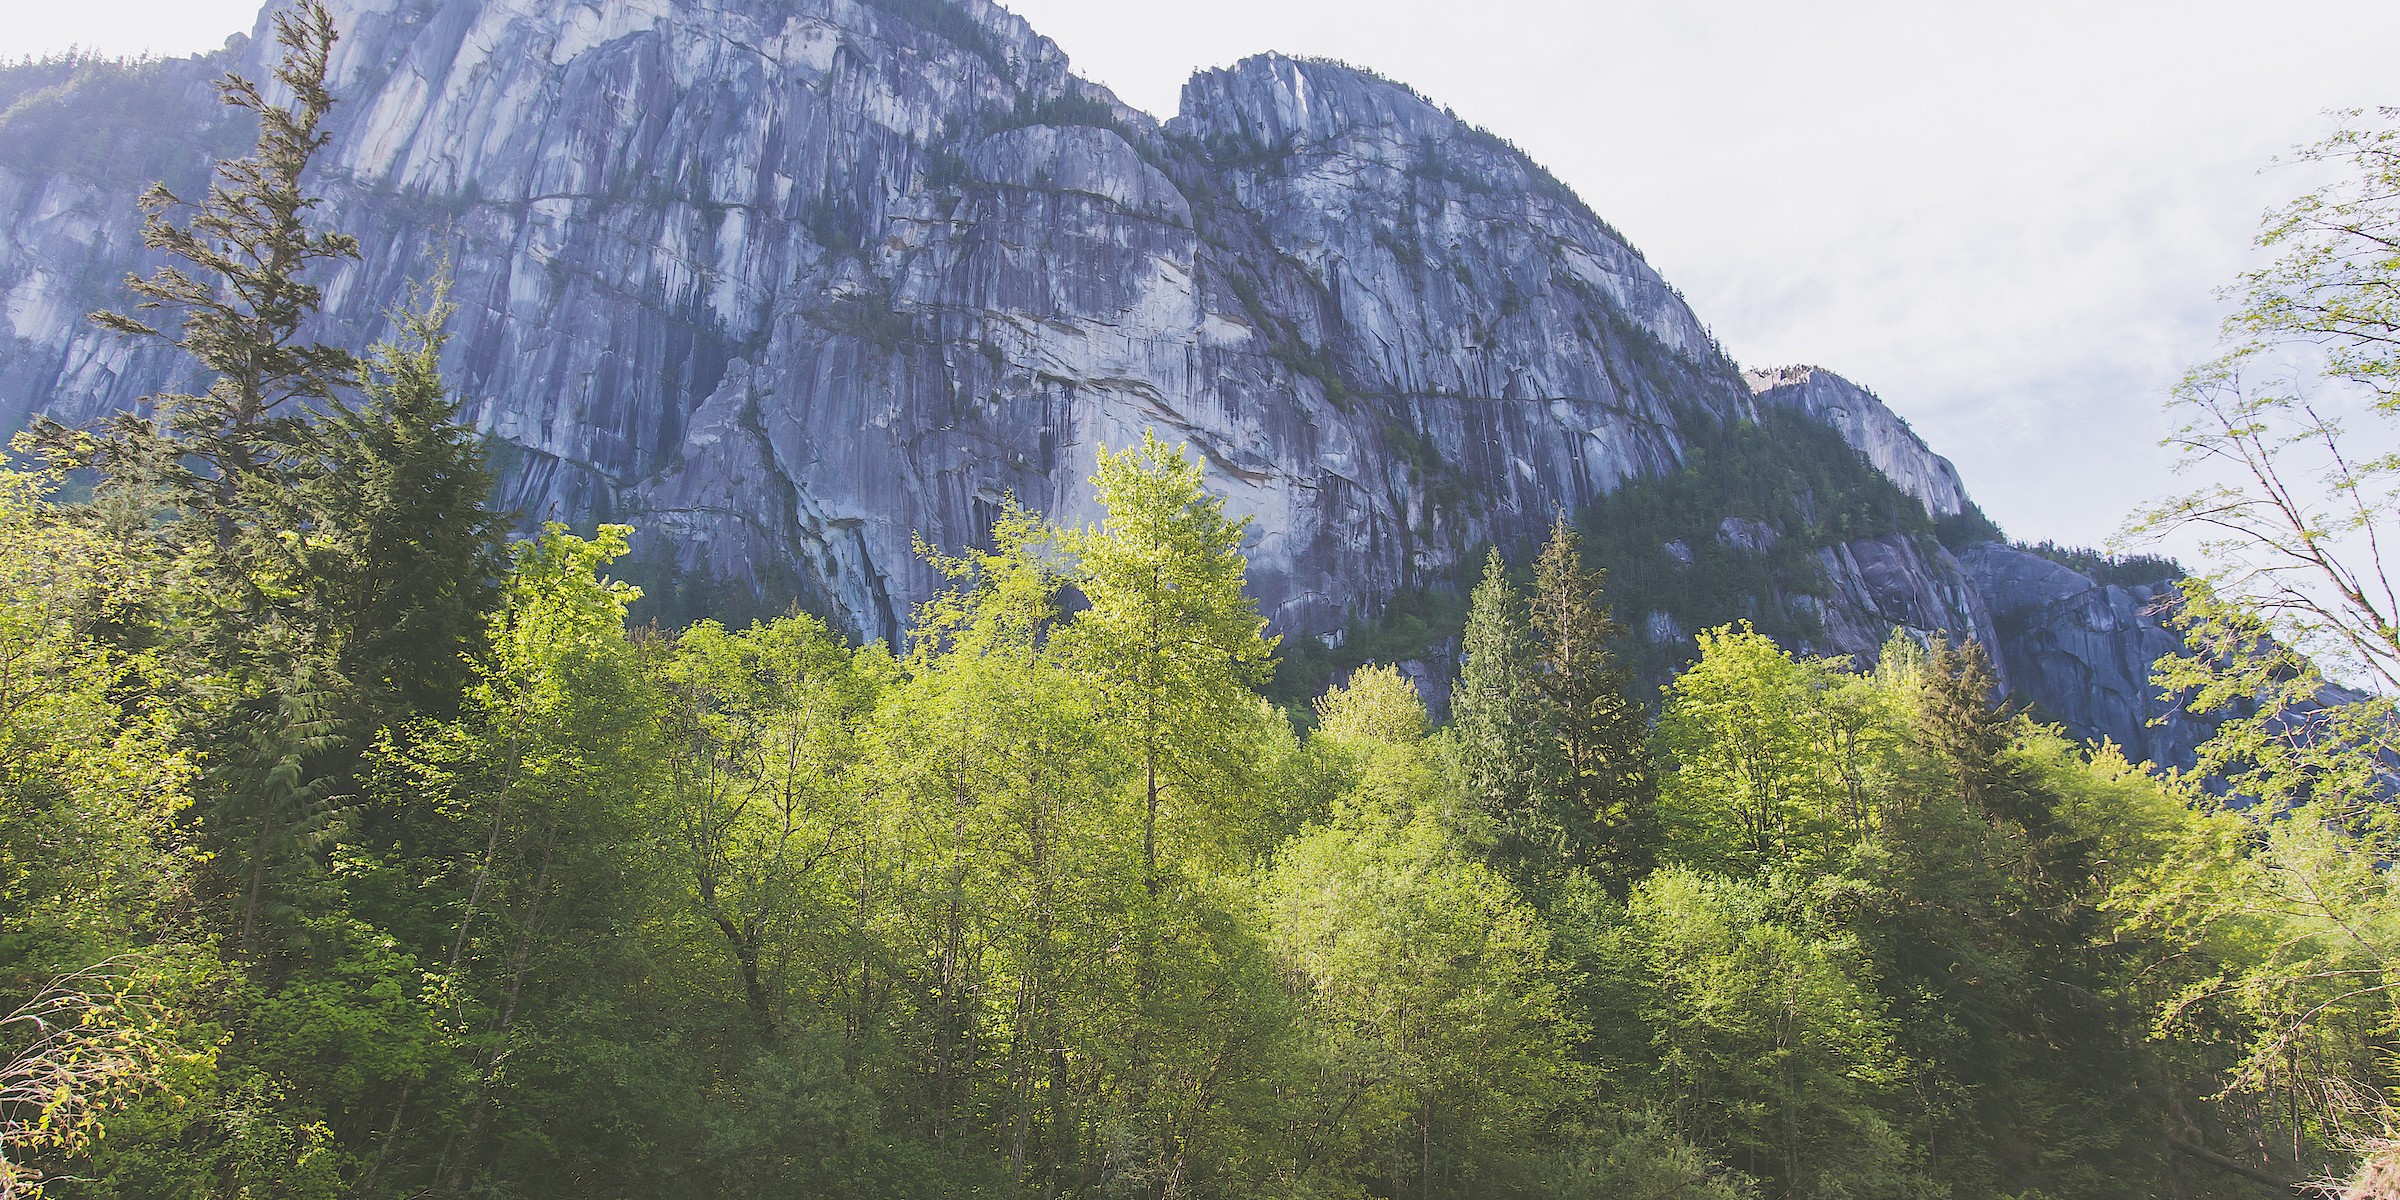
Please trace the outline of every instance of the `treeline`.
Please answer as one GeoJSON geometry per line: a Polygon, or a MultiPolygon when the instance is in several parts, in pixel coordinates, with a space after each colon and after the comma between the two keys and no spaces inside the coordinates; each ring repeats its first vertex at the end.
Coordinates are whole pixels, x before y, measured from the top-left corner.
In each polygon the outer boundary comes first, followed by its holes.
{"type": "Polygon", "coordinates": [[[908,654],[847,645],[801,614],[745,628],[627,629],[631,589],[604,578],[625,531],[518,544],[450,690],[376,713],[358,668],[254,674],[172,590],[200,565],[10,485],[5,984],[13,1003],[52,990],[82,1107],[10,1106],[11,1163],[61,1196],[1653,1195],[1976,1196],[2239,1195],[2247,1183],[2173,1154],[2178,1138],[2246,1154],[2291,1139],[2278,1106],[2208,1099],[2239,1052],[2240,1010],[2212,1004],[2158,1040],[2151,1013],[2207,976],[2213,946],[2145,915],[2187,883],[2169,867],[2233,836],[2149,774],[1995,710],[1976,654],[1896,640],[1872,675],[1791,657],[1746,629],[1712,632],[1653,722],[1618,686],[1607,615],[1563,532],[1521,602],[1497,569],[1477,592],[1455,722],[1438,732],[1399,673],[1370,667],[1317,702],[1308,734],[1254,693],[1273,652],[1241,584],[1240,534],[1180,455],[1150,442],[1102,461],[1103,526],[1065,531],[1013,513],[990,551],[941,560],[957,587],[927,608],[908,654]]]}
{"type": "Polygon", "coordinates": [[[146,240],[173,259],[108,326],[180,346],[211,385],[85,432],[46,426],[16,444],[39,467],[0,477],[0,1195],[71,1197],[1922,1197],[2243,1196],[2321,1168],[2347,1108],[2299,1080],[2388,1075],[2391,1028],[2371,1003],[2331,1011],[2306,989],[2228,986],[2338,933],[2258,903],[2255,827],[2186,787],[1997,709],[1979,651],[1895,638],[1872,673],[1790,655],[1747,626],[1715,629],[1653,709],[1632,695],[1602,581],[1562,524],[1519,589],[1495,556],[1471,601],[1451,723],[1433,729],[1415,687],[1392,667],[1363,667],[1301,714],[1263,700],[1278,652],[1244,587],[1243,535],[1181,451],[1150,440],[1099,458],[1100,525],[1068,529],[1010,510],[985,548],[930,556],[951,580],[901,647],[849,645],[804,613],[747,626],[631,627],[622,526],[502,545],[482,457],[438,371],[446,304],[437,285],[364,360],[300,336],[320,297],[303,274],[357,248],[306,223],[331,25],[313,4],[282,20],[284,106],[236,80],[227,99],[260,115],[261,143],[195,207],[154,192],[146,240]],[[2291,1005],[2312,1005],[2307,1039],[2281,1037],[2291,1005]]]}

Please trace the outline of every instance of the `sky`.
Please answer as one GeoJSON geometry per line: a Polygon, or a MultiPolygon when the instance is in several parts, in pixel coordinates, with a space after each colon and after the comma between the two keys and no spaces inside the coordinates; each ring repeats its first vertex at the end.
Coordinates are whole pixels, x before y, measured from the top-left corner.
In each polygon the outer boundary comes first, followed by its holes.
{"type": "MultiPolygon", "coordinates": [[[[2134,507],[2175,489],[2160,403],[2184,368],[2209,357],[2225,307],[2217,292],[2259,258],[2250,245],[2263,213],[2314,182],[2274,159],[2332,128],[2328,109],[2400,104],[2400,5],[2386,0],[1807,0],[1224,0],[1005,0],[1068,53],[1078,72],[1163,119],[1190,73],[1267,50],[1340,58],[1401,80],[1528,150],[1629,237],[1744,365],[1820,364],[1874,390],[1959,468],[1978,502],[2015,538],[2099,545],[2134,507]]],[[[253,20],[252,0],[80,0],[33,5],[0,23],[0,59],[78,46],[110,53],[186,53],[213,47],[253,20]]]]}

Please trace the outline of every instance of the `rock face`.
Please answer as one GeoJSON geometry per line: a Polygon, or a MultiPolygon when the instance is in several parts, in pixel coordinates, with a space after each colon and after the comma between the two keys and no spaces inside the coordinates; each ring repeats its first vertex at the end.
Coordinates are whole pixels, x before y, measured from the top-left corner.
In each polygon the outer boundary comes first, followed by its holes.
{"type": "MultiPolygon", "coordinates": [[[[1828,644],[1823,651],[1851,655],[1870,664],[1895,628],[1923,637],[1942,636],[1954,641],[1972,639],[1990,647],[1999,644],[1985,600],[1955,557],[1933,540],[1906,535],[1853,540],[1816,552],[1829,586],[1829,594],[1815,601],[1828,644]]],[[[1994,663],[2005,685],[2013,683],[2010,661],[2003,655],[1994,663]]]]}
{"type": "MultiPolygon", "coordinates": [[[[367,257],[327,279],[321,337],[359,347],[389,332],[388,311],[445,258],[460,306],[444,365],[502,466],[504,501],[525,521],[632,522],[641,569],[694,609],[733,599],[807,603],[863,638],[898,638],[937,581],[911,547],[974,544],[1010,499],[1070,522],[1089,519],[1093,454],[1153,431],[1206,457],[1210,481],[1252,525],[1253,588],[1280,632],[1329,635],[1409,586],[1455,587],[1462,560],[1485,542],[1523,548],[1560,512],[1681,462],[1700,434],[1779,403],[1828,423],[1936,516],[1967,506],[1956,472],[1867,391],[1811,368],[1743,376],[1674,291],[1623,238],[1536,164],[1402,85],[1342,65],[1264,55],[1193,77],[1172,120],[1156,121],[1073,75],[1058,48],[989,0],[334,0],[336,111],[317,180],[325,221],[359,236],[367,257]]],[[[81,314],[123,303],[123,275],[148,268],[132,198],[151,178],[196,195],[212,159],[246,148],[251,134],[215,105],[208,81],[226,69],[265,79],[274,53],[264,13],[253,35],[197,60],[0,68],[0,432],[39,412],[84,421],[182,381],[171,356],[100,333],[81,314]]],[[[1821,550],[1823,651],[1871,655],[1893,627],[1994,637],[1983,595],[1931,539],[1875,538],[1821,550]]],[[[2148,643],[2080,643],[2066,658],[2021,639],[2037,670],[2003,657],[2023,686],[2072,686],[2067,661],[2139,653],[2148,643]]],[[[2089,712],[2093,727],[2132,741],[2114,708],[2089,712]]],[[[1773,532],[1728,525],[1723,535],[1769,549],[1773,532]]]]}
{"type": "Polygon", "coordinates": [[[2106,586],[2051,560],[1994,542],[1970,547],[1961,560],[1992,615],[1999,656],[2007,665],[2015,693],[2034,702],[2039,717],[2060,723],[2079,738],[2116,740],[2131,759],[2188,768],[2194,763],[2194,749],[2220,722],[2188,714],[2161,698],[2160,689],[2148,682],[2155,659],[2183,649],[2179,637],[2162,623],[2175,594],[2171,586],[2106,586]]]}
{"type": "Polygon", "coordinates": [[[1872,393],[1836,374],[1817,367],[1799,366],[1745,371],[1745,379],[1760,404],[1786,407],[1834,428],[1875,467],[1937,517],[1957,517],[1968,507],[1968,495],[1954,465],[1930,449],[1907,424],[1872,393]]]}
{"type": "MultiPolygon", "coordinates": [[[[507,499],[527,519],[630,521],[640,554],[688,579],[804,600],[869,637],[895,637],[937,581],[910,550],[914,534],[950,548],[980,539],[1007,496],[1068,521],[1086,518],[1094,452],[1156,430],[1204,455],[1234,511],[1254,517],[1253,585],[1279,629],[1323,634],[1401,587],[1449,580],[1462,554],[1486,539],[1513,545],[1617,482],[1676,462],[1687,424],[1746,412],[1748,389],[1680,299],[1621,238],[1524,157],[1401,86],[1340,66],[1265,55],[1191,81],[1179,116],[1162,126],[1070,74],[1056,46],[983,0],[337,0],[336,115],[321,177],[327,220],[359,235],[370,256],[327,282],[326,337],[363,345],[413,280],[447,254],[461,307],[446,367],[501,451],[507,499]]],[[[1,426],[40,408],[72,420],[128,404],[165,383],[172,365],[80,322],[140,260],[128,181],[76,170],[20,171],[42,130],[0,126],[0,278],[11,320],[0,332],[1,426]]],[[[214,119],[194,85],[227,66],[259,78],[272,48],[263,37],[149,82],[163,110],[214,119]]],[[[168,182],[192,187],[210,148],[190,136],[168,182]]],[[[103,70],[57,88],[71,108],[103,70]]]]}

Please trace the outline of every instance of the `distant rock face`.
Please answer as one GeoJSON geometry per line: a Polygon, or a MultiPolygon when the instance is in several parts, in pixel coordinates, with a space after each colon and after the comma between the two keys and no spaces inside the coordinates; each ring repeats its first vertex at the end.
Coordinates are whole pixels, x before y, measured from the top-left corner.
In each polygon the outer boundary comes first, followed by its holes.
{"type": "Polygon", "coordinates": [[[1729,516],[1720,521],[1716,531],[1716,538],[1719,543],[1747,553],[1758,554],[1772,549],[1779,539],[1773,527],[1762,522],[1729,516]]]}
{"type": "Polygon", "coordinates": [[[1745,379],[1760,404],[1786,407],[1830,426],[1905,492],[1917,499],[1936,517],[1958,516],[1968,505],[1968,496],[1954,465],[1928,447],[1905,422],[1872,393],[1823,368],[1798,366],[1745,371],[1745,379]]]}
{"type": "MultiPolygon", "coordinates": [[[[1853,540],[1816,552],[1829,585],[1829,595],[1819,601],[1818,614],[1825,628],[1829,651],[1849,654],[1869,664],[1896,628],[1924,637],[1942,637],[1954,642],[1972,639],[1989,646],[1999,644],[1985,600],[1957,559],[1932,539],[1905,535],[1853,540]]],[[[2009,662],[1996,662],[2004,686],[2015,683],[2009,662]]]]}
{"type": "Polygon", "coordinates": [[[2161,689],[2149,682],[2153,662],[2184,647],[2164,618],[2176,595],[2171,586],[2106,586],[2051,560],[1996,543],[1971,546],[1961,561],[1991,613],[1999,655],[2008,667],[2014,692],[2036,704],[2039,717],[2060,723],[2079,738],[2113,738],[2133,760],[2190,768],[2195,749],[2222,722],[2189,714],[2161,697],[2161,689]]]}
{"type": "MultiPolygon", "coordinates": [[[[328,221],[361,236],[368,258],[328,281],[325,337],[360,345],[385,331],[384,312],[447,254],[461,308],[445,367],[499,447],[508,503],[532,519],[630,521],[640,556],[730,588],[802,599],[867,637],[896,637],[938,579],[911,551],[914,535],[949,549],[978,541],[1008,497],[1070,522],[1088,518],[1094,453],[1154,430],[1197,451],[1235,512],[1253,517],[1253,588],[1280,630],[1323,634],[1402,587],[1450,579],[1462,555],[1486,539],[1513,546],[1618,482],[1677,462],[1687,424],[1746,412],[1749,393],[1684,303],[1623,240],[1523,156],[1400,86],[1344,67],[1266,55],[1192,80],[1180,116],[1162,126],[1071,74],[1057,48],[996,5],[823,0],[335,0],[337,108],[320,183],[328,221]]],[[[72,421],[125,405],[167,383],[173,364],[80,322],[141,265],[130,184],[74,169],[22,174],[40,129],[0,128],[0,283],[11,320],[0,326],[0,427],[43,409],[72,421]]],[[[161,110],[215,119],[195,85],[223,67],[262,77],[272,46],[263,39],[177,70],[159,89],[161,110]]],[[[192,188],[207,156],[195,148],[168,175],[192,188]]]]}
{"type": "MultiPolygon", "coordinates": [[[[1679,297],[1627,242],[1535,163],[1403,86],[1348,67],[1269,54],[1195,76],[1163,124],[1073,75],[1058,47],[985,0],[335,0],[337,107],[318,178],[325,221],[360,237],[366,258],[326,279],[322,338],[357,347],[389,333],[388,312],[445,257],[459,305],[444,368],[495,447],[506,504],[525,521],[631,522],[644,569],[711,595],[807,603],[860,637],[897,639],[939,581],[911,549],[976,544],[1010,499],[1070,523],[1090,519],[1094,453],[1154,431],[1205,458],[1210,482],[1251,525],[1252,588],[1280,633],[1331,634],[1408,586],[1455,586],[1461,561],[1486,541],[1523,549],[1561,512],[1682,461],[1698,433],[1780,403],[1828,424],[1937,516],[1965,508],[1957,474],[1869,392],[1813,367],[1742,375],[1679,297]]],[[[251,136],[214,103],[209,80],[228,69],[265,79],[274,50],[263,13],[254,35],[210,56],[143,66],[0,70],[0,432],[39,412],[84,421],[186,380],[169,354],[99,333],[81,315],[123,303],[122,277],[149,267],[132,199],[152,178],[195,196],[213,158],[243,151],[251,136]]],[[[1822,549],[1817,651],[1871,658],[1894,627],[2000,640],[2004,669],[2049,708],[2130,743],[2139,705],[2083,700],[2075,664],[2145,654],[2156,639],[2125,620],[2084,637],[1999,633],[1967,571],[1929,539],[1890,537],[1822,549]]],[[[1777,533],[1736,521],[1718,532],[1763,559],[1777,533]]],[[[2017,589],[2009,609],[2064,614],[2067,596],[2017,589]]],[[[1645,637],[1688,639],[1669,614],[1644,615],[1645,637]]]]}

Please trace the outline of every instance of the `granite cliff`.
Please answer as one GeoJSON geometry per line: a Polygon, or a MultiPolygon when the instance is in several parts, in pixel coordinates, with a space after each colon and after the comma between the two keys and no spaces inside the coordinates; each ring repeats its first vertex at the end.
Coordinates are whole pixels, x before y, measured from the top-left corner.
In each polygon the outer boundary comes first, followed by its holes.
{"type": "MultiPolygon", "coordinates": [[[[1159,122],[1073,74],[1058,47],[988,0],[335,0],[337,113],[319,179],[326,220],[360,236],[367,256],[327,281],[323,337],[363,346],[437,260],[451,263],[459,309],[446,366],[503,466],[504,501],[525,520],[634,523],[640,571],[683,611],[804,602],[864,638],[896,638],[937,582],[910,548],[977,541],[1009,497],[1069,522],[1086,518],[1092,454],[1153,429],[1196,450],[1235,511],[1254,517],[1253,588],[1281,632],[1333,637],[1400,594],[1455,588],[1482,544],[1523,547],[1559,513],[1681,467],[1712,438],[1778,406],[1829,426],[1936,519],[1972,510],[1956,472],[1873,395],[1823,370],[1744,373],[1637,250],[1535,162],[1402,85],[1344,65],[1266,54],[1193,77],[1173,118],[1159,122]]],[[[0,430],[40,413],[85,420],[169,385],[178,364],[95,330],[81,314],[120,302],[119,279],[146,266],[130,198],[151,178],[196,190],[211,159],[248,141],[213,105],[207,81],[228,68],[263,78],[271,46],[254,34],[202,58],[143,64],[36,64],[0,70],[0,430]]],[[[2061,582],[1971,571],[1928,533],[1812,536],[1810,572],[1772,602],[1807,615],[1810,650],[1870,655],[1896,625],[2033,648],[1992,621],[1994,587],[2030,622],[2073,621],[2061,582]]],[[[2013,650],[2003,664],[2020,689],[2070,686],[2071,674],[2013,650]]],[[[2138,705],[2092,710],[2093,727],[2131,742],[2138,705]]],[[[2062,653],[2145,654],[2139,620],[2130,634],[2062,653]]],[[[1655,638],[1688,632],[1665,610],[1639,619],[1655,638]]]]}

